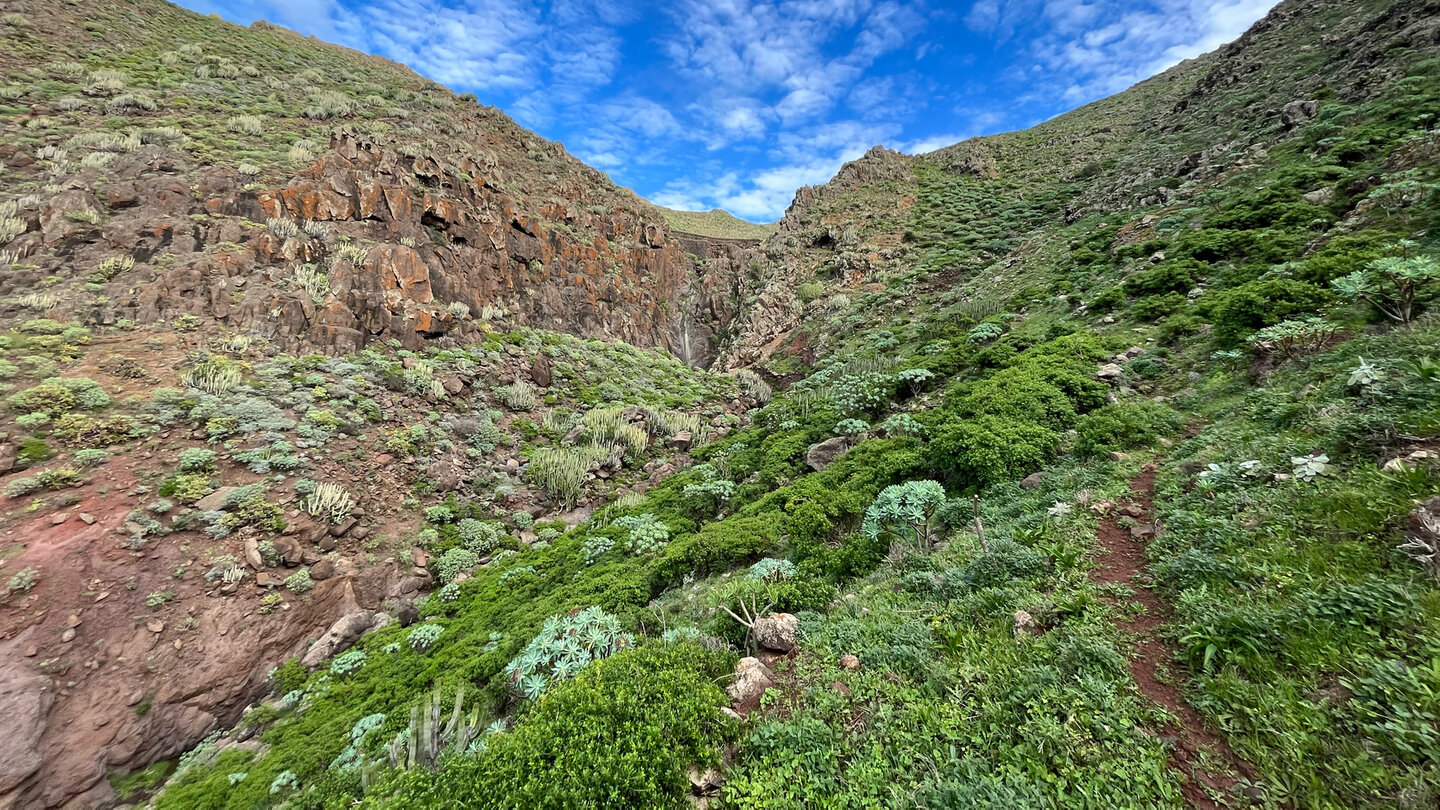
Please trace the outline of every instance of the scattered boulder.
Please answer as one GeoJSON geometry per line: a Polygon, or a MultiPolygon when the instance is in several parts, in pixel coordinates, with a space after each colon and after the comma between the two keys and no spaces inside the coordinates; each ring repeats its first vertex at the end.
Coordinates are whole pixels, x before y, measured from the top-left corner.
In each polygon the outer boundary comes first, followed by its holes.
{"type": "Polygon", "coordinates": [[[1027,490],[1035,490],[1040,487],[1044,479],[1044,475],[1043,471],[1037,471],[1024,478],[1020,483],[1021,488],[1027,490]]]}
{"type": "Polygon", "coordinates": [[[299,566],[303,559],[303,549],[300,543],[290,537],[280,536],[274,538],[271,542],[280,554],[285,565],[289,567],[299,566]]]}
{"type": "Polygon", "coordinates": [[[332,578],[335,574],[335,568],[334,563],[327,559],[321,559],[310,566],[310,576],[312,580],[321,581],[332,578]]]}
{"type": "Polygon", "coordinates": [[[343,616],[334,622],[330,627],[306,652],[301,660],[302,664],[309,669],[313,669],[332,657],[346,650],[374,624],[373,614],[367,611],[357,611],[343,616]]]}
{"type": "Polygon", "coordinates": [[[849,670],[858,670],[860,667],[860,661],[858,657],[852,654],[845,654],[840,658],[840,663],[843,668],[849,670]]]}
{"type": "Polygon", "coordinates": [[[203,511],[215,511],[219,510],[223,507],[225,498],[240,487],[236,486],[223,486],[216,490],[194,502],[193,506],[197,509],[203,511]]]}
{"type": "Polygon", "coordinates": [[[265,567],[263,558],[259,551],[258,540],[255,536],[251,536],[246,538],[243,552],[245,560],[252,570],[259,570],[265,567]]]}
{"type": "Polygon", "coordinates": [[[772,670],[758,659],[753,657],[745,657],[736,664],[735,681],[725,690],[741,713],[758,708],[760,699],[767,689],[773,688],[777,685],[772,670]]]}
{"type": "Polygon", "coordinates": [[[849,440],[845,437],[835,437],[823,441],[811,446],[806,452],[806,463],[813,471],[822,472],[849,448],[849,440]]]}
{"type": "Polygon", "coordinates": [[[669,444],[673,448],[681,450],[688,449],[693,442],[693,435],[691,431],[681,430],[672,435],[669,440],[669,444]]]}
{"type": "Polygon", "coordinates": [[[538,354],[530,367],[529,374],[533,382],[538,386],[542,388],[546,388],[550,386],[552,382],[552,371],[551,362],[549,358],[543,354],[538,354]]]}
{"type": "Polygon", "coordinates": [[[1280,112],[1281,123],[1285,128],[1289,129],[1314,119],[1318,113],[1319,102],[1315,100],[1294,100],[1284,105],[1280,112]]]}
{"type": "Polygon", "coordinates": [[[1123,381],[1125,375],[1124,370],[1119,364],[1113,363],[1102,365],[1096,373],[1096,378],[1108,382],[1118,382],[1123,381]]]}
{"type": "Polygon", "coordinates": [[[757,619],[754,623],[752,629],[758,644],[765,649],[785,653],[795,650],[799,621],[798,617],[787,613],[779,613],[757,619]]]}

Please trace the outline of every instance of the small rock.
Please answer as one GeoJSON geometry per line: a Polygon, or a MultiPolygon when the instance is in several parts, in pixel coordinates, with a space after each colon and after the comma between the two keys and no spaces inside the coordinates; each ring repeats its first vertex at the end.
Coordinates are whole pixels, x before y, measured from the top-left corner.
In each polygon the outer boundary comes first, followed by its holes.
{"type": "Polygon", "coordinates": [[[1152,524],[1140,524],[1131,528],[1130,531],[1132,538],[1139,540],[1149,539],[1155,536],[1156,532],[1156,527],[1152,524]]]}
{"type": "Polygon", "coordinates": [[[96,520],[95,516],[84,512],[77,514],[80,520],[88,525],[93,524],[96,520]]]}
{"type": "Polygon", "coordinates": [[[310,579],[317,581],[322,581],[333,577],[335,573],[335,566],[329,559],[322,559],[310,566],[310,579]]]}
{"type": "Polygon", "coordinates": [[[329,529],[329,534],[333,537],[339,538],[343,536],[358,524],[358,519],[351,517],[338,524],[332,525],[329,529]]]}
{"type": "Polygon", "coordinates": [[[686,430],[681,430],[672,435],[669,440],[669,445],[673,448],[683,450],[689,448],[693,442],[693,432],[686,430]]]}
{"type": "Polygon", "coordinates": [[[60,513],[51,516],[50,521],[51,525],[59,525],[65,523],[68,518],[68,514],[60,513]]]}
{"type": "Polygon", "coordinates": [[[265,567],[263,559],[258,547],[258,540],[255,536],[246,537],[243,554],[248,565],[254,570],[259,570],[265,567]]]}
{"type": "Polygon", "coordinates": [[[1017,636],[1031,635],[1035,633],[1037,629],[1037,623],[1031,614],[1023,610],[1017,610],[1013,616],[1013,633],[1017,636]]]}
{"type": "Polygon", "coordinates": [[[72,613],[67,617],[67,627],[72,628],[78,627],[82,623],[78,614],[72,613]]]}
{"type": "Polygon", "coordinates": [[[38,653],[38,647],[32,643],[26,647],[23,653],[24,657],[35,657],[38,653]]]}
{"type": "Polygon", "coordinates": [[[131,693],[127,699],[125,705],[128,706],[134,706],[138,704],[143,700],[144,700],[145,694],[143,690],[138,690],[131,693]]]}
{"type": "Polygon", "coordinates": [[[428,567],[429,558],[428,554],[422,547],[414,546],[410,552],[410,556],[413,566],[423,568],[428,567]]]}
{"type": "Polygon", "coordinates": [[[1097,379],[1108,381],[1118,381],[1124,379],[1124,369],[1119,365],[1115,363],[1110,363],[1100,367],[1095,375],[1097,379]]]}
{"type": "Polygon", "coordinates": [[[363,526],[358,526],[349,533],[349,538],[356,540],[364,540],[370,535],[371,531],[369,527],[363,526]]]}
{"type": "Polygon", "coordinates": [[[1129,454],[1118,451],[1109,451],[1108,456],[1109,460],[1116,462],[1126,461],[1129,457],[1129,454]]]}
{"type": "Polygon", "coordinates": [[[152,633],[158,634],[164,630],[165,626],[164,622],[157,620],[151,620],[146,623],[147,629],[152,633]]]}
{"type": "Polygon", "coordinates": [[[850,654],[845,654],[840,658],[840,663],[843,668],[849,670],[858,670],[860,667],[860,660],[856,655],[850,654]]]}
{"type": "Polygon", "coordinates": [[[258,587],[266,589],[279,586],[281,582],[280,578],[273,575],[265,571],[261,571],[256,574],[255,580],[258,587]]]}
{"type": "Polygon", "coordinates": [[[1031,490],[1035,490],[1039,488],[1043,482],[1044,476],[1044,472],[1035,472],[1023,479],[1020,483],[1021,489],[1031,490]]]}
{"type": "Polygon", "coordinates": [[[319,540],[318,547],[321,551],[328,552],[332,551],[338,547],[338,539],[327,534],[319,540]]]}
{"type": "Polygon", "coordinates": [[[709,768],[702,773],[696,767],[691,767],[688,774],[688,778],[692,788],[692,793],[697,796],[717,796],[725,781],[724,777],[717,769],[709,768]]]}
{"type": "Polygon", "coordinates": [[[73,627],[65,630],[59,639],[64,643],[68,643],[74,640],[77,633],[73,627]]]}

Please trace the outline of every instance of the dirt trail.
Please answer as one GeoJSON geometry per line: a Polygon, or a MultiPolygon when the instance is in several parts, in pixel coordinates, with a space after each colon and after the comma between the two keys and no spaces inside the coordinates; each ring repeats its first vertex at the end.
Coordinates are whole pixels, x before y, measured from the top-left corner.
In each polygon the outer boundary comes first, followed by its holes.
{"type": "Polygon", "coordinates": [[[1176,683],[1181,678],[1174,665],[1176,648],[1158,634],[1171,615],[1169,605],[1139,579],[1148,572],[1145,550],[1154,531],[1153,498],[1156,473],[1155,465],[1148,465],[1131,484],[1132,505],[1111,511],[1103,517],[1098,534],[1101,550],[1091,577],[1100,584],[1119,583],[1135,589],[1133,600],[1144,606],[1144,613],[1123,617],[1119,627],[1136,637],[1129,669],[1142,694],[1174,716],[1179,724],[1162,730],[1171,746],[1171,764],[1187,776],[1183,790],[1188,805],[1206,810],[1230,805],[1229,799],[1245,800],[1235,791],[1240,778],[1253,779],[1253,767],[1235,754],[1223,739],[1205,728],[1201,715],[1187,703],[1176,683]],[[1211,761],[1223,764],[1221,773],[1204,767],[1201,761],[1202,752],[1209,752],[1211,761]],[[1137,522],[1133,530],[1121,526],[1117,520],[1126,515],[1137,522]],[[1222,796],[1223,806],[1211,794],[1222,796]]]}

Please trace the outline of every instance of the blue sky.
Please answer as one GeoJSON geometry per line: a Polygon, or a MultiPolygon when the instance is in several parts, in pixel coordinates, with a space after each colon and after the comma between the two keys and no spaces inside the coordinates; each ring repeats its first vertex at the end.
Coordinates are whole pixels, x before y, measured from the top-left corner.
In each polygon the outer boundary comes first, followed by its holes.
{"type": "Polygon", "coordinates": [[[1235,38],[1276,3],[1268,0],[711,0],[190,0],[180,4],[246,25],[258,18],[401,62],[460,92],[472,92],[654,202],[691,211],[720,207],[754,222],[778,219],[800,185],[824,183],[845,162],[878,144],[916,154],[970,137],[1023,128],[1120,90],[1158,71],[1235,38]]]}

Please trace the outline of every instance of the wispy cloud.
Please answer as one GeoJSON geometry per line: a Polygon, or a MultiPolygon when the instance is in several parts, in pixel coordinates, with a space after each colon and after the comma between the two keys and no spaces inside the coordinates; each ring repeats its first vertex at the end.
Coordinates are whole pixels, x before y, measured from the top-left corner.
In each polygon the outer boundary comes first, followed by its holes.
{"type": "Polygon", "coordinates": [[[750,219],[777,219],[799,186],[826,182],[840,166],[880,142],[913,154],[932,151],[972,135],[1020,127],[1117,90],[1235,37],[1275,0],[979,0],[966,4],[934,0],[675,0],[662,6],[631,0],[179,0],[190,7],[245,22],[260,18],[403,63],[459,91],[473,91],[545,136],[565,141],[573,153],[664,205],[689,209],[723,207],[750,219]]]}

